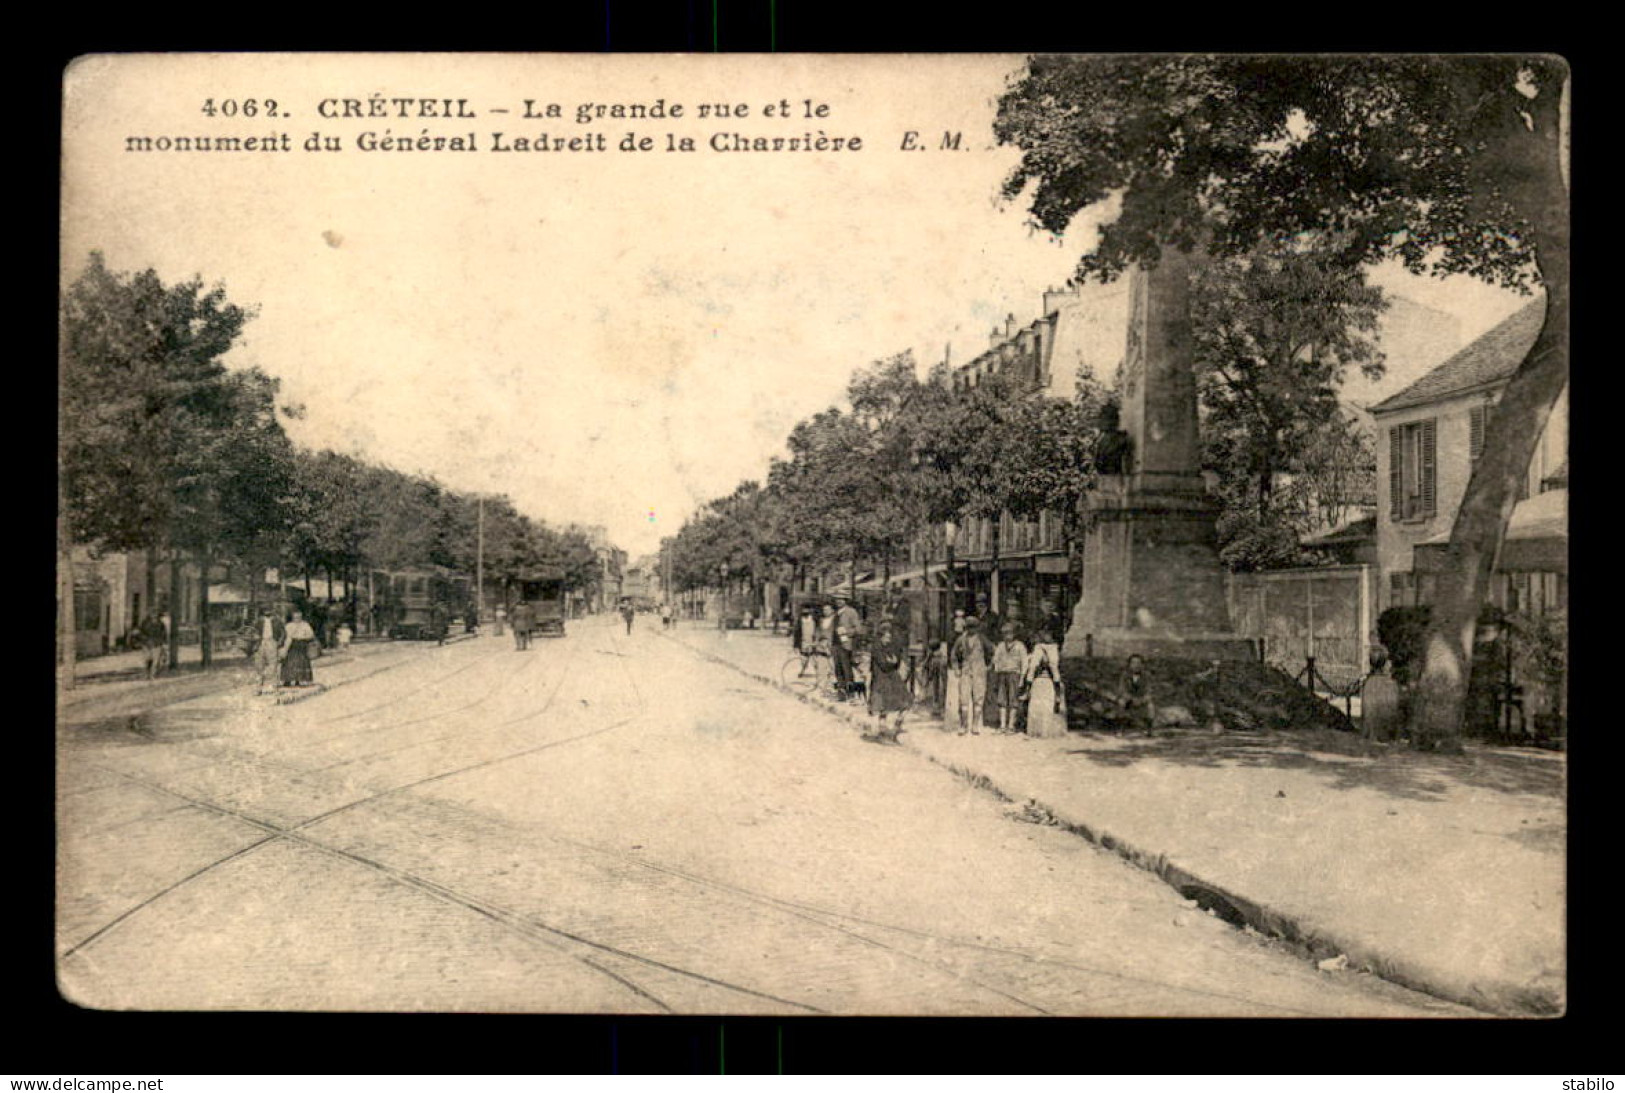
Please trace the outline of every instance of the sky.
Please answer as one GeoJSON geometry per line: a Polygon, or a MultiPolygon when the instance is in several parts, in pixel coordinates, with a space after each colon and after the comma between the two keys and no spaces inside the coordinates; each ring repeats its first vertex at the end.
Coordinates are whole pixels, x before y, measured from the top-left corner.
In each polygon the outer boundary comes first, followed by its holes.
{"type": "MultiPolygon", "coordinates": [[[[838,401],[853,369],[908,349],[920,364],[969,359],[1008,312],[1024,324],[1038,315],[1041,292],[1066,280],[1095,236],[1095,218],[1081,217],[1062,239],[1029,230],[1023,206],[997,197],[1017,153],[991,141],[996,99],[1022,61],[1014,56],[873,57],[440,55],[172,56],[88,57],[69,69],[65,102],[63,272],[70,281],[94,248],[117,270],[155,269],[167,281],[200,276],[258,312],[227,360],[278,376],[285,399],[306,411],[286,425],[294,441],[432,475],[454,488],[508,495],[522,511],[550,522],[601,525],[633,557],[651,552],[703,503],[765,473],[794,423],[838,401]],[[274,136],[287,133],[290,152],[130,152],[128,136],[274,136]],[[322,117],[371,98],[464,100],[474,119],[322,117]],[[859,151],[714,152],[706,145],[711,136],[860,138],[859,151]],[[472,137],[477,151],[361,151],[361,135],[472,137]],[[683,104],[684,117],[576,121],[581,104],[683,104]],[[499,131],[508,147],[518,138],[605,136],[605,151],[493,152],[499,131]],[[699,104],[746,105],[748,117],[697,118],[699,104]],[[313,133],[339,138],[341,152],[304,152],[300,145],[313,133]],[[627,132],[652,139],[650,151],[614,151],[627,132]],[[664,151],[667,133],[695,140],[696,151],[664,151]],[[533,114],[558,103],[562,117],[523,119],[526,99],[533,114]],[[254,120],[241,116],[245,97],[260,103],[254,120]],[[943,133],[961,133],[959,148],[941,148],[943,133]],[[763,117],[786,102],[791,118],[763,117]]],[[[1383,269],[1379,284],[1456,317],[1463,342],[1493,325],[1521,301],[1475,284],[1428,282],[1383,269]]],[[[1098,365],[1110,374],[1122,352],[1122,328],[1101,327],[1098,365]]],[[[1121,298],[1117,285],[1085,291],[1121,298]]]]}

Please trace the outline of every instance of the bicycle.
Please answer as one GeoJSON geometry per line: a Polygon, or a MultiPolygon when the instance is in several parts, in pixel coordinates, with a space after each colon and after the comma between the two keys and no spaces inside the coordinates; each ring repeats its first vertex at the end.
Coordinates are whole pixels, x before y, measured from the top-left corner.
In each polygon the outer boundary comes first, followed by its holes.
{"type": "Polygon", "coordinates": [[[820,695],[826,698],[835,699],[840,697],[834,677],[833,663],[829,653],[815,650],[805,657],[799,652],[793,652],[781,668],[780,680],[785,687],[803,695],[820,695]]]}

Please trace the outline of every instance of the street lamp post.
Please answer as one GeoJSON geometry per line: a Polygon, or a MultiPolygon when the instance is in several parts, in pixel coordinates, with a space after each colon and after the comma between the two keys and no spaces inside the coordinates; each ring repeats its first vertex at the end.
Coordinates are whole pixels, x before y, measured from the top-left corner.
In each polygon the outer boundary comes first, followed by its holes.
{"type": "Polygon", "coordinates": [[[944,532],[947,560],[947,609],[943,615],[942,625],[944,642],[952,638],[951,621],[956,605],[956,593],[957,589],[954,550],[958,527],[952,519],[944,522],[944,532]]]}

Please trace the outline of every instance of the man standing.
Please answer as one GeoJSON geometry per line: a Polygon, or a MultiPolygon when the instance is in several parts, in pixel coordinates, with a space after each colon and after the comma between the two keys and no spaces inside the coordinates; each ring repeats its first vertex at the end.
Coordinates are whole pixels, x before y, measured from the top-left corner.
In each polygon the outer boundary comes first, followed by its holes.
{"type": "Polygon", "coordinates": [[[835,617],[836,641],[832,652],[837,680],[837,689],[843,701],[849,699],[853,693],[855,659],[858,641],[862,631],[862,617],[850,600],[843,598],[835,617]]]}
{"type": "Polygon", "coordinates": [[[513,609],[510,620],[512,628],[516,651],[528,650],[533,622],[533,609],[528,602],[520,601],[513,609]]]}
{"type": "Polygon", "coordinates": [[[147,679],[155,679],[164,666],[167,650],[168,631],[163,621],[155,614],[149,614],[138,630],[142,642],[147,679]]]}
{"type": "Polygon", "coordinates": [[[279,612],[273,611],[272,605],[261,605],[251,659],[258,676],[258,694],[276,693],[279,681],[280,651],[285,639],[286,629],[279,612]]]}
{"type": "Polygon", "coordinates": [[[630,600],[622,599],[620,606],[620,613],[624,621],[627,635],[631,635],[635,613],[635,608],[630,600]]]}
{"type": "Polygon", "coordinates": [[[967,733],[978,734],[987,695],[988,665],[991,644],[980,631],[980,623],[976,617],[965,619],[964,631],[956,641],[950,657],[950,663],[959,674],[959,736],[967,733]]]}

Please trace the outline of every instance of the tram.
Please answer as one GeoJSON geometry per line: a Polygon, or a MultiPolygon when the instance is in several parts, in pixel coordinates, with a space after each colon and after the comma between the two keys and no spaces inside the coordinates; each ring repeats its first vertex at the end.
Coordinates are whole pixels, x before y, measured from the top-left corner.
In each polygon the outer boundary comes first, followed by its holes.
{"type": "Polygon", "coordinates": [[[444,640],[454,619],[466,619],[471,597],[471,582],[468,576],[437,566],[423,566],[389,572],[389,592],[386,607],[390,621],[388,631],[390,637],[405,640],[444,640]]]}
{"type": "Polygon", "coordinates": [[[566,605],[563,569],[556,567],[542,567],[526,573],[516,583],[515,603],[522,602],[530,606],[533,622],[533,632],[564,637],[566,622],[566,605]]]}

